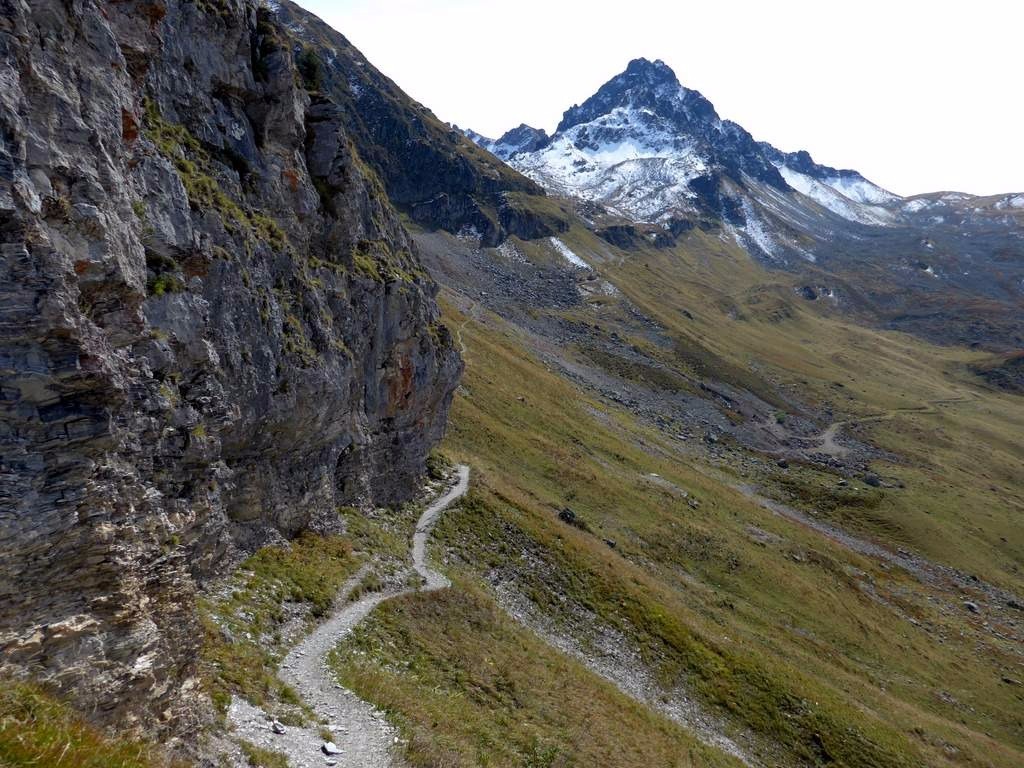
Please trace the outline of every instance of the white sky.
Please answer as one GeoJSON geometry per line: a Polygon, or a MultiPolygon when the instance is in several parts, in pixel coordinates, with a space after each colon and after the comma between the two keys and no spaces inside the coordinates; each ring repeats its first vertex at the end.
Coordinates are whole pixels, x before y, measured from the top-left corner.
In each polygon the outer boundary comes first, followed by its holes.
{"type": "Polygon", "coordinates": [[[900,195],[949,189],[983,194],[1024,190],[1024,3],[1019,0],[759,0],[625,0],[519,0],[501,3],[478,0],[297,0],[347,36],[382,71],[443,119],[494,137],[523,122],[552,131],[566,108],[585,99],[634,58],[664,59],[686,86],[701,91],[725,118],[737,121],[755,136],[785,150],[808,149],[817,161],[842,168],[851,167],[900,195]]]}

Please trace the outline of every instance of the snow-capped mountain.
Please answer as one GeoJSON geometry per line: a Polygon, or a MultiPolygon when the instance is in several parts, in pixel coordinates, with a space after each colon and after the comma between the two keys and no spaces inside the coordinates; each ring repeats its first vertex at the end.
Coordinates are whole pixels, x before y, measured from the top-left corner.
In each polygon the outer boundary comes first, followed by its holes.
{"type": "Polygon", "coordinates": [[[864,241],[877,238],[879,229],[897,241],[890,245],[911,252],[936,238],[950,242],[962,235],[951,228],[968,221],[993,226],[996,239],[1008,237],[1024,221],[1024,207],[1018,194],[986,199],[948,193],[904,199],[878,186],[855,170],[841,170],[816,163],[806,151],[788,153],[755,139],[743,127],[718,115],[712,103],[697,91],[683,86],[667,63],[640,58],[633,61],[587,100],[568,109],[553,136],[524,124],[494,141],[465,130],[466,135],[553,193],[595,203],[610,216],[678,231],[679,220],[707,220],[720,225],[754,255],[782,264],[862,253],[864,241]]]}
{"type": "Polygon", "coordinates": [[[467,136],[554,192],[601,203],[611,211],[637,221],[662,222],[683,212],[719,215],[735,224],[743,224],[743,201],[730,193],[729,187],[762,187],[784,193],[799,192],[841,217],[865,223],[886,223],[893,215],[879,206],[899,199],[853,171],[842,171],[815,164],[806,152],[786,154],[765,143],[759,143],[740,125],[720,118],[712,104],[701,93],[683,86],[665,62],[636,59],[585,102],[567,110],[553,137],[523,124],[494,142],[469,130],[467,136]]]}
{"type": "Polygon", "coordinates": [[[945,309],[970,296],[1024,307],[1024,194],[981,197],[946,191],[902,199],[854,171],[819,164],[805,151],[787,153],[754,138],[741,125],[720,118],[711,102],[695,90],[683,86],[665,62],[636,59],[581,104],[569,108],[552,136],[523,124],[495,141],[466,130],[466,135],[553,194],[588,202],[586,226],[619,247],[672,247],[693,228],[719,232],[762,261],[803,274],[828,290],[806,292],[831,297],[837,305],[855,306],[869,292],[884,306],[906,308],[892,326],[912,330],[924,328],[935,338],[1006,337],[997,324],[973,323],[952,335],[943,330],[951,317],[945,309]]]}
{"type": "Polygon", "coordinates": [[[490,139],[471,130],[464,131],[465,135],[473,141],[507,162],[511,157],[521,153],[529,153],[539,150],[549,143],[550,139],[544,130],[533,128],[525,124],[521,125],[507,132],[496,140],[490,139]]]}

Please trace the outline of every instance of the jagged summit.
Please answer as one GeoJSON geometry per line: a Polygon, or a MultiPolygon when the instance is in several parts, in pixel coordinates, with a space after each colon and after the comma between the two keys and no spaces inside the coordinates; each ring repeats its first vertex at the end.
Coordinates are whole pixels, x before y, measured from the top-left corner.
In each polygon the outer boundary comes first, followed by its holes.
{"type": "MultiPolygon", "coordinates": [[[[743,227],[753,206],[745,193],[762,188],[770,194],[798,195],[797,206],[812,205],[817,216],[823,207],[829,214],[860,224],[889,224],[897,214],[880,206],[895,206],[901,199],[874,184],[854,170],[840,170],[816,163],[807,151],[786,153],[765,142],[758,142],[739,124],[721,118],[708,98],[682,84],[671,67],[662,61],[636,58],[583,102],[567,109],[553,137],[523,124],[495,141],[466,132],[469,137],[552,191],[599,202],[613,211],[638,221],[663,221],[684,213],[704,215],[743,227]]],[[[768,251],[767,240],[761,238],[760,251],[768,251]]]]}
{"type": "Polygon", "coordinates": [[[523,125],[496,142],[476,141],[552,191],[601,202],[618,212],[638,220],[653,221],[672,217],[681,211],[700,212],[739,221],[738,207],[722,194],[723,185],[743,185],[746,178],[779,190],[789,189],[782,175],[751,135],[740,126],[720,118],[711,102],[697,91],[682,86],[673,70],[662,61],[639,58],[630,62],[624,71],[607,81],[593,96],[567,110],[552,138],[523,125]]]}
{"type": "Polygon", "coordinates": [[[550,144],[550,138],[544,130],[534,128],[524,123],[508,131],[496,140],[484,136],[470,129],[460,129],[465,136],[498,157],[506,161],[520,153],[537,151],[550,144]]]}
{"type": "Polygon", "coordinates": [[[670,66],[660,59],[656,59],[652,61],[644,57],[640,57],[630,61],[624,73],[625,74],[643,77],[651,81],[662,80],[669,80],[679,82],[677,76],[670,66]]]}
{"type": "Polygon", "coordinates": [[[555,134],[562,133],[579,124],[589,122],[616,109],[651,110],[664,117],[687,123],[699,121],[713,123],[720,120],[712,104],[698,92],[684,87],[670,67],[660,60],[655,61],[639,58],[631,61],[625,71],[605,83],[595,94],[580,105],[575,105],[565,112],[555,134]]]}
{"type": "Polygon", "coordinates": [[[545,130],[534,128],[524,123],[506,133],[498,139],[498,145],[508,151],[515,153],[524,151],[531,152],[542,148],[549,143],[550,139],[545,130]]]}

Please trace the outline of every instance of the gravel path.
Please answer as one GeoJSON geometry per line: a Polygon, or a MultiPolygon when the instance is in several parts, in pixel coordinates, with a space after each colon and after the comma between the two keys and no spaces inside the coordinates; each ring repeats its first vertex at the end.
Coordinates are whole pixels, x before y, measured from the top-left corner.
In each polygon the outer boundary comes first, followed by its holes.
{"type": "MultiPolygon", "coordinates": [[[[393,764],[393,748],[398,740],[397,731],[387,722],[383,713],[337,683],[326,664],[326,655],[379,604],[389,599],[417,591],[433,591],[451,586],[447,578],[427,566],[425,549],[430,529],[445,509],[464,494],[468,487],[469,467],[459,466],[457,483],[443,496],[432,503],[421,515],[414,534],[412,550],[414,570],[425,580],[421,589],[393,590],[369,595],[342,607],[327,621],[319,626],[283,660],[279,674],[281,679],[296,689],[302,698],[321,717],[331,723],[327,727],[334,735],[340,754],[327,756],[320,749],[324,742],[316,729],[286,727],[283,734],[272,733],[266,713],[237,699],[232,704],[228,717],[235,726],[237,735],[260,746],[287,754],[291,768],[317,768],[334,765],[344,768],[390,768],[393,764]]],[[[349,594],[361,578],[362,572],[348,581],[342,594],[349,594]]]]}
{"type": "Polygon", "coordinates": [[[839,460],[847,459],[855,450],[849,446],[839,442],[841,430],[850,426],[891,420],[900,414],[933,414],[938,412],[938,405],[952,405],[968,401],[968,397],[959,396],[928,401],[924,405],[898,408],[882,413],[833,422],[819,434],[814,436],[805,436],[793,432],[784,425],[769,417],[759,425],[780,440],[791,441],[796,445],[804,445],[800,452],[809,457],[819,454],[827,455],[839,460]]]}

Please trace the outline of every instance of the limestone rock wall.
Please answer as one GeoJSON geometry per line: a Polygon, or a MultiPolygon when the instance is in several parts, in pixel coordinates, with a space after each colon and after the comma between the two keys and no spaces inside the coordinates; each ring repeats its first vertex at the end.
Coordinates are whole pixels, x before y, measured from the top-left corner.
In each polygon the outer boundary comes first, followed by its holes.
{"type": "Polygon", "coordinates": [[[5,671],[27,672],[60,687],[103,722],[182,729],[188,724],[198,637],[193,592],[233,551],[308,529],[330,529],[340,504],[385,504],[409,497],[428,450],[441,436],[462,365],[434,304],[435,291],[373,171],[363,163],[345,129],[348,108],[314,91],[290,34],[252,0],[0,0],[0,662],[5,671]]]}

